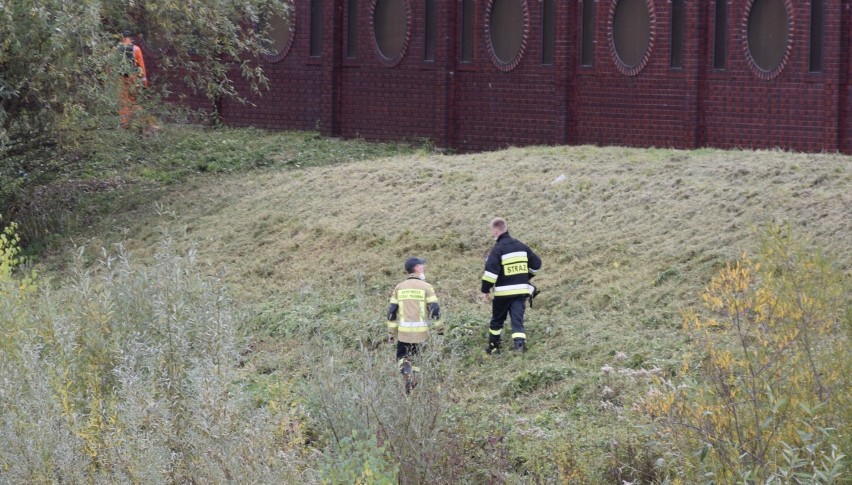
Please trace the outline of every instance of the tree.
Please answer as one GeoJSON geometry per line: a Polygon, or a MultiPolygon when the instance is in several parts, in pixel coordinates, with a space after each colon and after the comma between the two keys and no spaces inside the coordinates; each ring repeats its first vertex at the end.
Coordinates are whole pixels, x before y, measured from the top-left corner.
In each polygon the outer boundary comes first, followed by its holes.
{"type": "MultiPolygon", "coordinates": [[[[274,13],[285,16],[290,12],[289,0],[209,0],[202,2],[185,2],[177,0],[145,0],[133,3],[115,0],[0,0],[0,181],[0,201],[5,201],[26,180],[49,173],[61,165],[64,150],[73,146],[79,131],[115,126],[115,80],[110,78],[108,66],[115,61],[114,48],[125,28],[139,34],[157,30],[159,46],[165,53],[162,59],[164,71],[181,74],[171,80],[185,83],[197,92],[213,100],[226,96],[239,96],[228,76],[240,75],[247,80],[251,90],[259,91],[266,83],[262,69],[252,62],[263,51],[266,39],[265,18],[274,13]]],[[[152,96],[168,94],[168,84],[160,84],[150,91],[152,96]]]]}

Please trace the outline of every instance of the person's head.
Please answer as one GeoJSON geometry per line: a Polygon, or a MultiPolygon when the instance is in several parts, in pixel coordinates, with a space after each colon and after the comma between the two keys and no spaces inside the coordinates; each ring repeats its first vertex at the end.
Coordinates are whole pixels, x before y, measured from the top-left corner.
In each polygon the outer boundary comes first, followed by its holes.
{"type": "Polygon", "coordinates": [[[503,233],[507,232],[508,228],[506,221],[500,217],[496,217],[491,221],[490,225],[492,237],[496,239],[503,233]]]}
{"type": "Polygon", "coordinates": [[[129,30],[123,30],[121,34],[123,38],[131,38],[132,36],[132,32],[129,30]]]}
{"type": "Polygon", "coordinates": [[[407,274],[425,275],[425,266],[426,260],[421,258],[415,257],[409,257],[405,262],[404,267],[407,274]]]}

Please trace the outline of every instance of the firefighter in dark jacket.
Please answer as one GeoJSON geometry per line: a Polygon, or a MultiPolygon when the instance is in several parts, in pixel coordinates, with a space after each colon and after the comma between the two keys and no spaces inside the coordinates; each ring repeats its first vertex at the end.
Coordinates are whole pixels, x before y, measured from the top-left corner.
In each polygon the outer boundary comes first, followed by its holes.
{"type": "Polygon", "coordinates": [[[437,297],[433,286],[425,281],[425,259],[412,257],[405,261],[404,268],[409,277],[396,286],[391,296],[388,311],[388,329],[390,342],[397,341],[396,357],[405,382],[405,390],[407,394],[417,385],[416,376],[417,369],[411,359],[418,354],[420,345],[428,339],[430,322],[439,335],[443,333],[443,329],[437,297]]]}
{"type": "Polygon", "coordinates": [[[504,323],[508,314],[511,320],[513,347],[515,351],[525,351],[526,337],[524,323],[525,301],[534,295],[535,287],[529,282],[541,268],[541,259],[525,244],[509,235],[508,228],[505,219],[497,217],[490,222],[491,233],[496,242],[487,259],[481,285],[481,291],[486,302],[492,302],[492,318],[489,325],[488,354],[500,351],[504,323]]]}

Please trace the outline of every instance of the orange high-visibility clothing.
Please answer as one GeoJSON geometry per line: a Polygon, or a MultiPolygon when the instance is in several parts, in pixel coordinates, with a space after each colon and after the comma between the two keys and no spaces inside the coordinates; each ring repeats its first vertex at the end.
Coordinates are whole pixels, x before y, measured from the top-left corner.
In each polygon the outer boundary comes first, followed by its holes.
{"type": "Polygon", "coordinates": [[[148,86],[147,75],[141,48],[133,44],[130,38],[125,37],[121,42],[121,46],[132,45],[133,56],[138,72],[137,76],[122,76],[119,85],[119,111],[120,123],[122,127],[128,128],[134,112],[139,110],[137,103],[137,95],[138,83],[140,78],[144,87],[148,86]]]}

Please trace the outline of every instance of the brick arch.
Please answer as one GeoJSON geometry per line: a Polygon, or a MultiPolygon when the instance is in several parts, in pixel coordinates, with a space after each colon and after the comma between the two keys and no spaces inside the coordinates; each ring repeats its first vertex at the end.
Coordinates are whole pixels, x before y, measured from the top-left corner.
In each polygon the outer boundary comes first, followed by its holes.
{"type": "Polygon", "coordinates": [[[741,22],[742,28],[742,44],[743,54],[751,71],[758,79],[765,80],[771,80],[779,76],[786,66],[792,51],[794,32],[795,34],[795,26],[794,7],[791,0],[784,0],[784,5],[788,21],[787,42],[784,53],[778,65],[768,71],[761,68],[757,63],[752,56],[748,38],[748,25],[751,12],[754,4],[758,0],[748,0],[744,9],[741,22]]]}
{"type": "Polygon", "coordinates": [[[370,22],[376,56],[381,64],[389,68],[394,67],[400,63],[405,56],[409,44],[411,39],[412,27],[412,13],[410,0],[398,0],[404,2],[406,21],[405,29],[402,46],[399,52],[392,57],[386,57],[384,53],[380,49],[378,41],[375,36],[375,22],[376,8],[379,0],[372,0],[370,11],[370,22]]]}
{"type": "Polygon", "coordinates": [[[512,60],[508,61],[501,60],[495,51],[491,38],[491,18],[494,5],[496,0],[489,0],[486,10],[485,24],[484,28],[486,42],[490,58],[493,64],[500,70],[506,72],[510,71],[516,68],[524,56],[530,28],[530,17],[529,8],[527,0],[516,0],[521,4],[521,8],[523,13],[523,32],[521,40],[521,44],[518,52],[512,60]]]}
{"type": "Polygon", "coordinates": [[[294,1],[291,8],[289,21],[290,23],[290,30],[288,36],[282,49],[276,53],[268,54],[262,54],[262,56],[266,61],[274,63],[279,62],[288,55],[293,45],[295,37],[297,24],[296,19],[296,6],[294,1]]]}
{"type": "Polygon", "coordinates": [[[650,60],[655,45],[656,31],[656,14],[653,0],[643,0],[648,11],[649,17],[649,35],[647,48],[642,58],[638,64],[631,66],[624,63],[619,56],[616,49],[614,35],[614,20],[617,7],[621,0],[611,0],[610,3],[607,22],[607,33],[609,53],[617,70],[627,76],[634,76],[640,73],[646,66],[650,60]]]}

